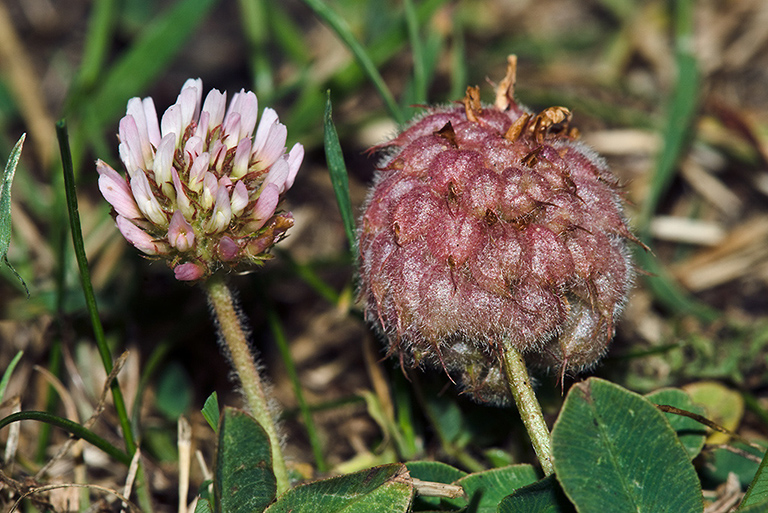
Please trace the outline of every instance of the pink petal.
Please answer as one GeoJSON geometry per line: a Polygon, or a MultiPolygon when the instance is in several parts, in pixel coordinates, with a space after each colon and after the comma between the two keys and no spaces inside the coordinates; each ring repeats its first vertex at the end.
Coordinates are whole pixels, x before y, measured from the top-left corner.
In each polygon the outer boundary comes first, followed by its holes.
{"type": "Polygon", "coordinates": [[[137,167],[132,163],[132,159],[128,145],[126,143],[120,142],[118,148],[120,158],[123,163],[127,173],[130,178],[137,167]]]}
{"type": "Polygon", "coordinates": [[[186,221],[181,211],[177,210],[174,213],[169,224],[168,235],[169,243],[179,251],[184,253],[194,246],[195,237],[193,227],[186,221]]]}
{"type": "Polygon", "coordinates": [[[231,174],[232,178],[241,178],[247,174],[251,155],[251,148],[252,144],[250,138],[244,136],[240,141],[236,149],[233,161],[233,166],[231,174]]]}
{"type": "Polygon", "coordinates": [[[205,273],[205,269],[201,266],[194,263],[189,262],[176,266],[174,269],[175,278],[180,281],[196,281],[203,277],[205,273]]]}
{"type": "Polygon", "coordinates": [[[222,123],[224,117],[226,106],[226,94],[214,89],[212,89],[208,94],[203,105],[202,110],[211,114],[206,129],[210,132],[222,123]]]}
{"type": "Polygon", "coordinates": [[[205,175],[208,170],[210,159],[210,155],[206,152],[199,155],[193,162],[190,168],[188,185],[191,190],[198,193],[201,191],[205,175]]]}
{"type": "Polygon", "coordinates": [[[192,206],[176,170],[172,168],[172,177],[174,189],[175,189],[176,201],[178,207],[181,211],[186,219],[191,220],[194,215],[194,207],[192,206]]]}
{"type": "Polygon", "coordinates": [[[213,206],[218,190],[218,181],[213,173],[206,171],[203,184],[202,205],[205,210],[209,209],[213,206]]]}
{"type": "Polygon", "coordinates": [[[238,181],[235,185],[232,191],[231,206],[233,216],[239,216],[243,211],[249,202],[249,198],[247,189],[243,181],[238,181]]]}
{"type": "Polygon", "coordinates": [[[150,143],[157,148],[161,140],[161,137],[157,114],[154,103],[151,97],[147,97],[142,100],[142,105],[147,125],[147,132],[150,143]]]}
{"type": "Polygon", "coordinates": [[[180,140],[183,134],[182,117],[181,107],[178,105],[173,105],[165,111],[162,117],[161,124],[161,134],[163,138],[169,134],[175,134],[175,146],[178,146],[180,140]]]}
{"type": "Polygon", "coordinates": [[[190,123],[199,116],[200,102],[202,91],[202,84],[200,83],[200,87],[197,87],[199,79],[197,81],[189,79],[184,85],[177,99],[176,105],[180,106],[181,112],[181,124],[182,130],[186,130],[190,123]]]}
{"type": "Polygon", "coordinates": [[[116,217],[116,224],[120,232],[128,242],[141,251],[148,255],[156,255],[161,253],[163,249],[163,244],[158,242],[152,237],[126,218],[120,215],[116,217]]]}
{"type": "Polygon", "coordinates": [[[147,178],[143,171],[137,170],[131,179],[131,189],[135,200],[139,209],[147,219],[159,226],[167,226],[168,221],[158,201],[154,196],[147,178]]]}
{"type": "Polygon", "coordinates": [[[204,141],[200,138],[196,136],[191,136],[188,140],[184,148],[184,155],[185,163],[188,165],[199,155],[203,152],[204,146],[204,141]]]}
{"type": "Polygon", "coordinates": [[[230,105],[229,112],[235,112],[239,113],[241,119],[240,130],[238,140],[244,137],[250,138],[252,136],[258,116],[258,103],[256,95],[252,91],[245,92],[242,88],[240,92],[235,94],[230,105]]]}
{"type": "Polygon", "coordinates": [[[127,106],[127,115],[133,117],[138,131],[143,162],[148,163],[152,162],[154,155],[154,151],[150,142],[148,132],[146,116],[142,100],[137,97],[129,99],[127,106]]]}
{"type": "Polygon", "coordinates": [[[262,190],[255,205],[253,212],[253,217],[256,222],[255,225],[248,225],[254,231],[255,231],[262,227],[266,222],[274,213],[279,201],[279,188],[274,184],[267,184],[262,190]]]}
{"type": "Polygon", "coordinates": [[[278,158],[284,154],[287,135],[287,128],[283,125],[279,123],[275,123],[271,127],[266,137],[264,145],[255,157],[258,160],[260,169],[265,169],[272,165],[278,158]]]}
{"type": "Polygon", "coordinates": [[[216,202],[211,217],[208,222],[206,228],[206,233],[218,233],[223,231],[228,227],[232,217],[230,198],[226,187],[219,187],[216,196],[216,202]]]}
{"type": "Polygon", "coordinates": [[[235,147],[240,142],[241,115],[237,112],[230,112],[226,115],[223,126],[223,133],[222,140],[228,149],[235,147]]]}
{"type": "Polygon", "coordinates": [[[272,165],[267,176],[262,185],[262,189],[266,185],[271,183],[276,185],[281,195],[285,190],[286,181],[289,175],[290,171],[287,161],[284,159],[280,159],[272,165]]]}
{"type": "Polygon", "coordinates": [[[270,131],[273,125],[277,123],[279,119],[276,111],[270,108],[265,108],[258,126],[254,140],[253,149],[253,155],[260,153],[266,142],[270,131]]]}
{"type": "Polygon", "coordinates": [[[286,183],[286,190],[292,187],[296,176],[303,160],[304,154],[304,149],[302,145],[298,143],[296,143],[289,152],[287,160],[289,168],[289,174],[286,183]]]}
{"type": "Polygon", "coordinates": [[[157,184],[161,185],[171,181],[171,171],[175,150],[175,138],[173,134],[168,134],[161,140],[156,152],[153,165],[154,178],[157,184]]]}
{"type": "Polygon", "coordinates": [[[231,261],[237,258],[238,254],[239,256],[240,249],[236,242],[231,238],[227,236],[222,236],[219,242],[219,246],[218,251],[220,258],[224,261],[231,261]]]}
{"type": "Polygon", "coordinates": [[[104,197],[115,209],[119,215],[132,219],[139,219],[143,218],[133,197],[130,187],[124,178],[112,168],[99,159],[96,164],[99,175],[98,183],[100,191],[104,197]]]}
{"type": "Polygon", "coordinates": [[[213,147],[209,151],[211,155],[210,167],[221,173],[223,166],[226,155],[227,149],[228,149],[220,139],[216,139],[213,144],[213,147]]]}
{"type": "Polygon", "coordinates": [[[196,130],[195,128],[194,136],[199,138],[203,140],[207,139],[209,132],[209,126],[210,112],[203,111],[200,115],[196,130]]]}
{"type": "Polygon", "coordinates": [[[119,134],[121,145],[125,145],[127,151],[126,154],[130,161],[125,162],[126,169],[131,175],[137,168],[146,169],[143,155],[141,147],[141,140],[135,119],[131,116],[125,116],[120,120],[119,127],[119,134]]]}

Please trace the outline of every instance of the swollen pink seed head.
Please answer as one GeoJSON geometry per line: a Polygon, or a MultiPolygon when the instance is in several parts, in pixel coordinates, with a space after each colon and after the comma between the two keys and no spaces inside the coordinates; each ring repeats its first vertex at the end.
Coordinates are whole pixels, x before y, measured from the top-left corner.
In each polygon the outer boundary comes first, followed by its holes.
{"type": "Polygon", "coordinates": [[[388,338],[389,353],[398,356],[403,365],[418,366],[423,363],[444,368],[472,397],[480,401],[507,403],[509,394],[500,357],[500,340],[509,340],[532,363],[570,373],[590,367],[604,354],[631,285],[633,273],[627,242],[634,239],[625,222],[618,184],[602,159],[576,140],[578,132],[569,128],[570,111],[556,106],[535,114],[513,101],[515,62],[513,57],[494,105],[481,105],[477,88],[469,88],[462,106],[433,108],[390,141],[376,148],[386,151],[367,199],[359,231],[360,293],[369,320],[388,338]]]}

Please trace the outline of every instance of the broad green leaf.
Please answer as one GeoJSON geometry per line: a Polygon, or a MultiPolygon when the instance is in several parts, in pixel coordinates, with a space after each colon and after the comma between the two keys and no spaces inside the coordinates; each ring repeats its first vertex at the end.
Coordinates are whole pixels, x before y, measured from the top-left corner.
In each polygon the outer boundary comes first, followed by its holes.
{"type": "Polygon", "coordinates": [[[3,374],[2,379],[0,379],[0,402],[2,402],[4,398],[5,391],[13,371],[23,355],[23,351],[19,350],[7,367],[3,374]]]}
{"type": "Polygon", "coordinates": [[[218,432],[218,420],[220,416],[219,404],[218,403],[217,393],[213,391],[206,400],[202,409],[201,412],[206,420],[214,431],[214,432],[218,432]]]}
{"type": "MultiPolygon", "coordinates": [[[[735,474],[743,490],[746,490],[748,486],[753,486],[753,491],[749,494],[759,493],[763,485],[761,484],[756,488],[751,484],[761,480],[761,475],[764,471],[760,469],[761,463],[747,457],[743,454],[734,452],[725,447],[717,447],[708,452],[705,459],[706,464],[700,468],[701,480],[705,488],[715,488],[725,482],[731,473],[735,474]]],[[[730,444],[731,448],[747,453],[759,459],[764,456],[764,451],[740,442],[730,444]]],[[[765,500],[758,498],[759,501],[765,500]]]]}
{"type": "Polygon", "coordinates": [[[448,484],[452,483],[468,475],[467,473],[450,465],[436,461],[412,461],[405,464],[412,478],[417,479],[448,484]]]}
{"type": "Polygon", "coordinates": [[[324,119],[324,146],[327,164],[329,169],[331,180],[347,237],[350,249],[355,253],[356,244],[354,215],[352,211],[347,172],[337,132],[332,119],[332,108],[330,96],[330,91],[328,91],[324,119]]]}
{"type": "Polygon", "coordinates": [[[743,499],[740,507],[738,511],[746,511],[746,508],[752,506],[759,504],[768,505],[768,452],[766,452],[743,499]]]}
{"type": "Polygon", "coordinates": [[[250,513],[261,512],[274,500],[276,493],[276,481],[272,468],[272,460],[270,442],[266,432],[255,419],[243,411],[228,407],[223,411],[219,424],[219,434],[215,468],[214,493],[217,513],[250,513]]]}
{"type": "Polygon", "coordinates": [[[703,507],[701,487],[693,466],[685,450],[662,413],[647,399],[609,382],[594,377],[576,385],[570,390],[553,430],[553,452],[556,475],[567,495],[580,512],[621,512],[676,513],[701,512],[703,507]]]}
{"type": "Polygon", "coordinates": [[[193,386],[189,375],[180,363],[173,361],[168,364],[159,377],[156,388],[156,403],[159,410],[170,419],[175,420],[189,409],[192,403],[192,390],[193,386]]]}
{"type": "Polygon", "coordinates": [[[748,506],[744,506],[743,501],[741,506],[736,510],[735,509],[736,513],[765,513],[768,509],[768,501],[764,502],[756,503],[748,506]]]}
{"type": "Polygon", "coordinates": [[[266,510],[266,513],[360,513],[406,513],[409,509],[413,493],[413,487],[407,470],[403,464],[389,464],[342,476],[301,485],[288,491],[266,510]]]}
{"type": "Polygon", "coordinates": [[[10,246],[12,222],[11,211],[11,189],[16,170],[26,136],[26,134],[22,134],[12,150],[5,167],[0,185],[0,258],[20,282],[23,285],[28,297],[29,292],[25,282],[9,262],[7,258],[7,253],[10,246]]]}
{"type": "MultiPolygon", "coordinates": [[[[666,419],[676,432],[691,460],[700,453],[705,441],[707,430],[705,426],[693,419],[677,414],[664,412],[666,419]]],[[[689,395],[684,390],[668,388],[655,391],[645,395],[646,399],[657,405],[668,405],[700,415],[704,415],[705,411],[700,405],[694,404],[689,395]]]]}
{"type": "MultiPolygon", "coordinates": [[[[406,465],[412,478],[432,482],[450,484],[467,475],[467,473],[463,471],[444,463],[435,461],[414,461],[406,463],[406,465]]],[[[414,506],[420,506],[437,508],[444,502],[462,506],[466,504],[466,500],[457,499],[448,501],[439,497],[427,497],[417,494],[414,500],[414,506]]]]}
{"type": "Polygon", "coordinates": [[[497,513],[569,513],[574,511],[573,505],[571,505],[554,476],[549,476],[541,480],[521,488],[504,498],[499,505],[497,513]]]}
{"type": "Polygon", "coordinates": [[[516,465],[469,474],[454,483],[463,486],[466,493],[473,512],[480,513],[491,513],[496,512],[499,505],[503,498],[524,486],[532,484],[539,479],[536,471],[531,465],[525,464],[516,465]]]}
{"type": "Polygon", "coordinates": [[[432,425],[444,443],[452,444],[458,447],[462,447],[466,445],[471,437],[471,433],[468,428],[467,423],[461,408],[457,402],[448,396],[435,394],[426,396],[424,404],[424,412],[429,419],[432,425]]]}
{"type": "Polygon", "coordinates": [[[210,503],[207,499],[198,498],[194,512],[195,513],[213,513],[211,508],[210,503]]]}
{"type": "MultiPolygon", "coordinates": [[[[725,428],[732,431],[738,428],[744,413],[744,400],[740,393],[716,381],[701,381],[688,384],[683,388],[689,395],[694,403],[702,404],[706,411],[705,415],[708,419],[725,428]]],[[[723,432],[713,432],[707,438],[707,443],[714,444],[726,443],[731,437],[723,432]]]]}
{"type": "Polygon", "coordinates": [[[213,504],[214,502],[212,480],[206,480],[199,486],[198,491],[197,502],[194,513],[212,513],[216,509],[213,504]]]}

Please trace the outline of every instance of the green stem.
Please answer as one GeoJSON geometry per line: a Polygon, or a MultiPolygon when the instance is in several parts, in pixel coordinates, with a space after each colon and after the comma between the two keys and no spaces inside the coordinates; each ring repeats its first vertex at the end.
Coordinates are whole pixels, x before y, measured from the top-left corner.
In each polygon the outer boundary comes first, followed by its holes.
{"type": "Polygon", "coordinates": [[[546,476],[554,473],[551,436],[543,416],[541,407],[534,393],[523,356],[512,344],[510,340],[503,338],[502,343],[504,366],[510,389],[539,461],[546,476]]]}
{"type": "MultiPolygon", "coordinates": [[[[67,129],[65,121],[61,120],[56,125],[56,130],[59,142],[63,168],[67,205],[75,255],[80,273],[81,285],[84,293],[87,309],[89,313],[96,343],[103,366],[107,375],[112,372],[113,366],[111,353],[107,344],[102,324],[100,319],[95,296],[90,278],[87,257],[85,252],[76,194],[74,171],[72,161],[72,157],[69,145],[67,129]]],[[[136,444],[126,406],[117,378],[110,384],[114,406],[119,418],[127,453],[132,456],[136,450],[136,444]]]]}
{"type": "Polygon", "coordinates": [[[280,439],[275,421],[270,412],[268,400],[252,352],[237,311],[234,298],[222,277],[214,276],[204,284],[217,323],[221,341],[228,351],[231,362],[238,376],[248,406],[252,414],[265,430],[269,438],[272,452],[273,470],[276,479],[278,495],[289,489],[288,473],[280,444],[280,439]]]}

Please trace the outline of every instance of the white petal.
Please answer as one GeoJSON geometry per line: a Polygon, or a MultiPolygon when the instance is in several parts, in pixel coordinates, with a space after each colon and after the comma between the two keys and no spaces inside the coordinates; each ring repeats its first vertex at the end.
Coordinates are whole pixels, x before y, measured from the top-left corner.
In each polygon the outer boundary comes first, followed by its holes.
{"type": "Polygon", "coordinates": [[[239,216],[243,211],[249,202],[249,198],[247,189],[243,181],[238,181],[232,190],[231,207],[233,216],[239,216]]]}
{"type": "Polygon", "coordinates": [[[209,126],[206,127],[209,132],[222,123],[224,117],[226,106],[226,93],[222,93],[216,89],[212,89],[208,94],[203,105],[202,110],[210,113],[209,126]]]}
{"type": "Polygon", "coordinates": [[[177,105],[173,105],[165,111],[162,117],[161,124],[161,132],[162,138],[171,133],[175,134],[175,146],[178,146],[180,140],[183,134],[182,118],[181,107],[177,105]]]}
{"type": "Polygon", "coordinates": [[[279,123],[274,123],[267,136],[263,147],[255,157],[257,163],[257,167],[261,169],[265,169],[272,165],[278,158],[284,154],[285,150],[285,145],[287,137],[287,130],[285,126],[279,123]]]}
{"type": "Polygon", "coordinates": [[[270,108],[265,108],[258,126],[254,140],[253,149],[254,155],[260,152],[264,145],[267,139],[267,137],[273,125],[279,121],[276,111],[270,108]]]}
{"type": "Polygon", "coordinates": [[[153,194],[147,178],[143,171],[137,170],[131,179],[131,189],[139,209],[144,215],[149,220],[155,224],[163,227],[167,226],[168,221],[158,201],[153,194]]]}
{"type": "Polygon", "coordinates": [[[234,155],[231,176],[237,179],[241,178],[247,174],[249,166],[251,154],[251,148],[252,144],[250,138],[245,137],[240,140],[234,155]]]}
{"type": "Polygon", "coordinates": [[[135,119],[131,116],[127,115],[120,120],[119,127],[119,136],[122,145],[125,145],[126,155],[130,160],[126,165],[129,174],[137,168],[146,169],[143,155],[141,147],[141,140],[135,119]]]}
{"type": "Polygon", "coordinates": [[[150,143],[157,148],[161,140],[161,137],[157,114],[154,103],[151,97],[147,97],[142,100],[142,105],[144,110],[145,118],[147,125],[147,131],[150,143]]]}
{"type": "Polygon", "coordinates": [[[272,183],[277,186],[280,194],[282,194],[285,190],[285,184],[290,172],[288,164],[285,159],[280,159],[272,165],[266,178],[262,185],[262,190],[267,184],[272,183]]]}
{"type": "Polygon", "coordinates": [[[287,161],[289,168],[289,174],[286,183],[286,189],[291,188],[303,160],[304,154],[304,149],[302,145],[297,142],[292,148],[288,154],[287,161]]]}

